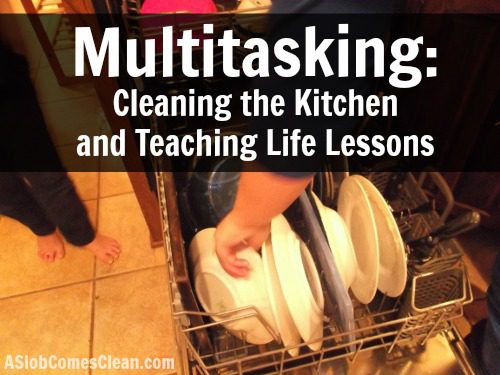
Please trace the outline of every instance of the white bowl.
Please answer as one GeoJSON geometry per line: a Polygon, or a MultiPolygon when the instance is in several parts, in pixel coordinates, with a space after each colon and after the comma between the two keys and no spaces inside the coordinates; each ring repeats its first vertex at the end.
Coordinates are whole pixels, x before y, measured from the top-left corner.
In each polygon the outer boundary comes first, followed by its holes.
{"type": "Polygon", "coordinates": [[[271,239],[275,265],[285,301],[286,301],[291,316],[300,335],[310,348],[315,351],[320,349],[322,344],[321,340],[323,334],[324,298],[323,296],[318,272],[308,249],[293,231],[283,215],[279,215],[272,220],[271,227],[271,239]]]}
{"type": "Polygon", "coordinates": [[[189,246],[190,256],[194,263],[194,282],[195,290],[199,300],[205,311],[216,315],[212,315],[213,321],[219,321],[230,318],[239,318],[223,324],[232,334],[252,344],[265,344],[271,342],[276,336],[277,331],[266,287],[262,259],[255,250],[248,248],[238,252],[238,257],[248,260],[250,267],[250,272],[245,278],[232,278],[221,266],[215,251],[215,228],[208,228],[197,233],[189,246]],[[245,307],[249,308],[227,314],[220,314],[228,311],[245,307]],[[259,316],[242,317],[258,311],[259,316]]]}

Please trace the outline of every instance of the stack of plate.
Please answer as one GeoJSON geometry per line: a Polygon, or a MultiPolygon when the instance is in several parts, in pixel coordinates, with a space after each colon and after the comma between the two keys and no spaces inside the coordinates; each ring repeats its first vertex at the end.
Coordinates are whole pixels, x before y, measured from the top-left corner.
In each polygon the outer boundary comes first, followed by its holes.
{"type": "Polygon", "coordinates": [[[326,199],[320,199],[312,192],[335,262],[340,272],[345,287],[352,290],[355,297],[364,304],[370,303],[378,290],[390,297],[397,297],[403,292],[407,278],[407,262],[404,244],[397,225],[390,208],[377,188],[367,178],[357,175],[344,178],[340,187],[338,205],[338,213],[322,203],[326,199]]]}
{"type": "Polygon", "coordinates": [[[324,298],[318,273],[310,252],[306,246],[293,231],[284,217],[280,215],[273,219],[271,225],[271,237],[264,245],[262,250],[268,291],[271,297],[271,305],[277,324],[279,333],[285,347],[292,347],[289,352],[293,356],[298,355],[298,349],[293,347],[300,343],[300,336],[312,350],[319,350],[321,346],[321,339],[323,335],[324,298]]]}
{"type": "MultiPolygon", "coordinates": [[[[219,262],[215,250],[215,228],[209,228],[197,233],[190,245],[190,254],[194,264],[194,283],[197,295],[205,311],[211,313],[214,320],[219,321],[233,334],[252,344],[266,344],[279,337],[291,356],[298,356],[301,339],[314,351],[321,349],[323,333],[324,299],[318,271],[309,250],[292,229],[284,217],[280,215],[272,219],[270,236],[262,246],[262,255],[250,248],[238,252],[238,257],[245,259],[250,263],[250,271],[246,278],[234,278],[225,272],[219,262]]],[[[368,304],[374,297],[377,289],[391,297],[396,297],[403,292],[406,282],[406,256],[403,243],[391,211],[382,196],[370,181],[360,176],[351,176],[344,179],[339,190],[338,213],[322,204],[319,198],[313,195],[334,260],[345,288],[351,289],[354,295],[361,303],[368,304]]]]}
{"type": "Polygon", "coordinates": [[[244,278],[233,278],[222,269],[215,252],[214,228],[205,229],[196,235],[190,245],[190,255],[194,264],[194,284],[197,295],[204,309],[211,314],[215,321],[229,320],[221,323],[234,335],[253,344],[266,344],[279,336],[292,357],[299,354],[298,346],[302,340],[313,350],[320,350],[323,333],[324,299],[318,272],[308,248],[293,231],[284,217],[280,215],[273,219],[271,225],[271,235],[263,245],[261,257],[254,249],[246,249],[238,252],[238,256],[248,261],[250,265],[250,273],[244,278]]]}

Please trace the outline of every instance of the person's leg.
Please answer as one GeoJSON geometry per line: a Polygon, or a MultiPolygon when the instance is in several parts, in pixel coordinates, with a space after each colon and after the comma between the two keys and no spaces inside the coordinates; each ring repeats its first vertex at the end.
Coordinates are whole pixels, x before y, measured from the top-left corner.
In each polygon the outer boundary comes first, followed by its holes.
{"type": "Polygon", "coordinates": [[[490,374],[500,374],[500,254],[498,254],[492,271],[492,281],[487,292],[488,318],[485,329],[481,355],[483,363],[483,368],[490,374]]]}
{"type": "Polygon", "coordinates": [[[59,229],[68,242],[76,246],[83,246],[93,241],[95,236],[95,232],[89,220],[86,209],[76,192],[72,182],[64,172],[26,172],[19,175],[26,179],[30,187],[32,195],[43,209],[47,216],[59,229]]]}
{"type": "MultiPolygon", "coordinates": [[[[0,44],[0,65],[6,69],[0,69],[0,85],[9,90],[0,90],[0,130],[2,135],[0,139],[0,170],[15,171],[37,170],[42,171],[60,171],[64,170],[51,140],[30,78],[27,60],[23,57],[15,54],[0,44]]],[[[96,235],[88,219],[85,208],[77,195],[71,182],[64,173],[51,173],[42,172],[17,174],[26,179],[31,187],[29,196],[35,199],[48,220],[58,227],[69,242],[79,246],[84,246],[95,254],[101,260],[111,264],[119,255],[119,247],[116,241],[101,235],[96,235]]]]}
{"type": "Polygon", "coordinates": [[[52,262],[56,258],[60,258],[64,257],[64,246],[62,240],[56,231],[56,226],[49,220],[44,211],[33,197],[27,185],[17,174],[8,172],[0,172],[0,215],[4,215],[12,218],[26,225],[37,236],[38,250],[38,255],[45,261],[52,262]]]}
{"type": "Polygon", "coordinates": [[[493,375],[500,374],[500,280],[500,254],[498,254],[495,261],[492,271],[492,281],[487,292],[488,317],[475,324],[470,333],[465,339],[465,341],[471,352],[473,362],[480,370],[483,375],[493,375]]]}
{"type": "Polygon", "coordinates": [[[59,229],[68,242],[76,246],[85,247],[93,253],[102,261],[107,263],[111,263],[118,258],[120,252],[118,243],[114,240],[105,236],[96,234],[89,220],[85,207],[76,192],[72,182],[68,177],[66,173],[56,172],[31,172],[22,174],[27,180],[30,185],[32,193],[35,198],[46,213],[48,217],[59,229]]]}

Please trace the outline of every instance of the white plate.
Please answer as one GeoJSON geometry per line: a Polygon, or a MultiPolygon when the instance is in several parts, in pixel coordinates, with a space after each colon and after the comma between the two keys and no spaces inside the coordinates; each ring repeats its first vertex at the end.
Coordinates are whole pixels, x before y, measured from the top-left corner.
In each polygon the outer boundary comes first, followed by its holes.
{"type": "Polygon", "coordinates": [[[379,290],[390,297],[397,297],[402,293],[405,287],[407,278],[407,268],[405,248],[396,222],[390,209],[382,195],[379,191],[369,180],[362,176],[353,176],[360,183],[368,196],[375,218],[377,229],[380,257],[380,265],[378,287],[379,290]]]}
{"type": "Polygon", "coordinates": [[[379,257],[378,240],[375,220],[368,197],[361,185],[354,177],[348,176],[342,183],[340,187],[338,206],[338,212],[345,222],[350,233],[353,245],[355,250],[358,268],[355,278],[351,286],[351,289],[356,298],[363,304],[368,304],[374,297],[377,290],[379,270],[379,257]]]}
{"type": "Polygon", "coordinates": [[[328,242],[346,289],[349,289],[356,276],[358,266],[354,249],[351,239],[350,234],[344,221],[337,212],[323,205],[318,197],[312,192],[315,201],[326,232],[328,242]]]}
{"type": "Polygon", "coordinates": [[[321,348],[321,339],[323,335],[323,319],[324,301],[319,276],[312,258],[306,246],[299,239],[283,216],[279,215],[272,220],[271,227],[271,238],[275,264],[283,293],[285,299],[294,323],[303,340],[307,343],[310,348],[315,351],[321,348]]]}
{"type": "MultiPolygon", "coordinates": [[[[246,278],[234,278],[225,272],[218,259],[215,250],[215,228],[208,228],[197,233],[190,245],[190,255],[195,263],[194,272],[194,283],[197,296],[205,311],[212,313],[220,313],[234,309],[252,306],[259,312],[264,322],[253,316],[236,320],[228,323],[224,323],[224,327],[228,329],[232,334],[253,344],[265,344],[272,341],[277,331],[266,287],[262,259],[256,251],[250,248],[238,252],[238,257],[248,260],[250,267],[250,271],[246,278]]],[[[229,314],[213,316],[213,320],[218,321],[229,318],[240,317],[256,311],[252,309],[245,309],[240,311],[229,314]]]]}
{"type": "Polygon", "coordinates": [[[301,340],[300,335],[291,316],[281,287],[276,268],[272,245],[272,244],[269,238],[262,246],[262,254],[267,288],[275,321],[284,346],[292,348],[288,350],[290,356],[295,357],[299,354],[299,350],[296,346],[300,344],[301,340]]]}

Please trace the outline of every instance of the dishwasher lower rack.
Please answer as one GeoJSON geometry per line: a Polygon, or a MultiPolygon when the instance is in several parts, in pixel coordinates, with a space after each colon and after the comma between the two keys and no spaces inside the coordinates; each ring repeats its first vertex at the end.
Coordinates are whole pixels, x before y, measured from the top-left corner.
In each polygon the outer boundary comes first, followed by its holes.
{"type": "MultiPolygon", "coordinates": [[[[356,359],[359,353],[371,350],[384,349],[389,357],[403,353],[402,348],[425,345],[430,338],[442,332],[453,330],[452,320],[463,316],[463,305],[472,301],[471,285],[465,268],[460,258],[451,268],[436,270],[431,272],[411,274],[404,294],[395,300],[379,293],[370,305],[355,304],[355,330],[342,333],[334,320],[335,312],[331,306],[327,310],[322,348],[317,351],[311,351],[306,343],[298,344],[299,356],[291,357],[288,353],[289,348],[284,348],[278,341],[265,345],[252,345],[245,342],[243,334],[239,339],[224,330],[224,324],[240,319],[263,319],[252,305],[238,310],[221,312],[213,319],[214,315],[188,308],[176,279],[176,263],[173,259],[173,251],[184,251],[173,247],[179,245],[178,234],[172,232],[175,223],[169,221],[177,207],[172,207],[173,175],[170,171],[157,174],[158,187],[165,234],[165,246],[170,279],[171,297],[177,344],[183,360],[184,373],[217,374],[281,374],[303,369],[319,369],[322,365],[339,358],[356,359]],[[205,336],[210,338],[209,350],[201,348],[199,338],[205,336]],[[176,240],[172,242],[172,236],[177,236],[176,240]],[[348,341],[349,337],[354,337],[354,341],[348,341]]],[[[456,241],[452,240],[451,245],[460,247],[456,241]]]]}
{"type": "MultiPolygon", "coordinates": [[[[250,307],[246,308],[247,314],[234,317],[234,311],[218,314],[217,322],[213,321],[203,326],[193,327],[179,326],[180,338],[192,362],[191,367],[201,374],[283,374],[302,369],[318,369],[329,362],[342,358],[354,361],[360,352],[384,348],[388,357],[396,357],[402,353],[401,349],[413,346],[424,346],[429,339],[442,332],[453,329],[451,321],[463,315],[463,304],[471,301],[470,285],[468,279],[464,279],[468,287],[467,296],[418,312],[404,310],[403,298],[394,300],[380,296],[375,303],[368,306],[356,305],[355,316],[356,329],[349,332],[341,332],[333,321],[326,318],[324,336],[321,340],[322,348],[316,351],[310,350],[305,342],[298,345],[300,353],[296,358],[288,355],[289,348],[284,348],[278,342],[260,346],[248,344],[230,334],[223,328],[223,324],[238,319],[259,318],[258,312],[250,307]],[[193,343],[190,336],[197,330],[211,330],[214,343],[214,352],[203,355],[193,343]],[[353,334],[355,341],[347,341],[353,334]],[[349,351],[354,344],[355,350],[349,351]]],[[[179,311],[175,315],[178,320],[201,314],[207,317],[214,315],[199,312],[179,311]]]]}

